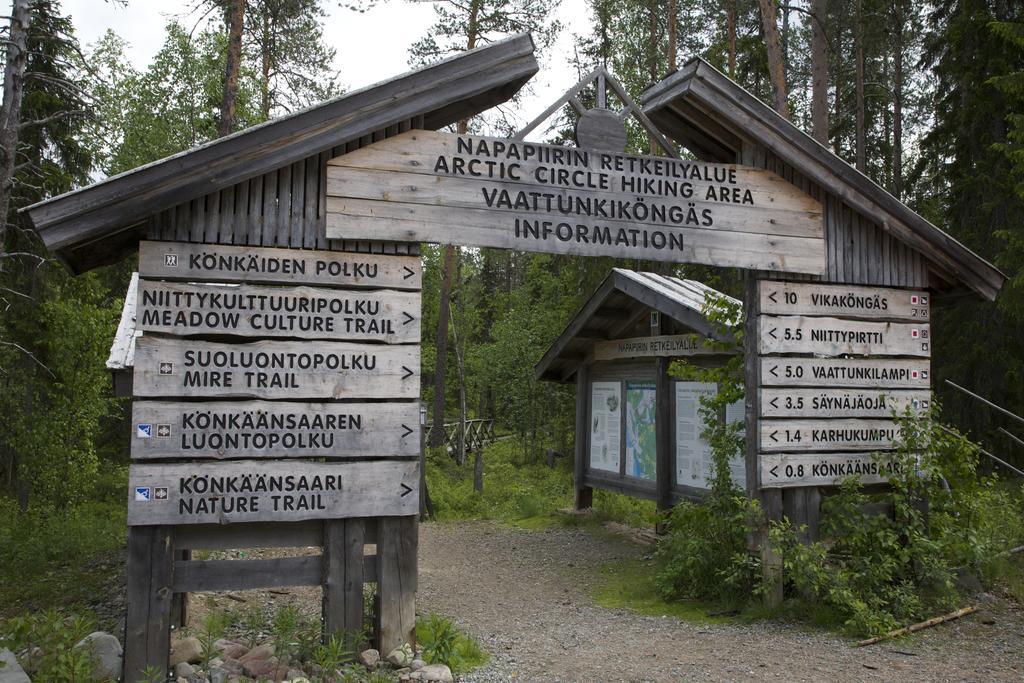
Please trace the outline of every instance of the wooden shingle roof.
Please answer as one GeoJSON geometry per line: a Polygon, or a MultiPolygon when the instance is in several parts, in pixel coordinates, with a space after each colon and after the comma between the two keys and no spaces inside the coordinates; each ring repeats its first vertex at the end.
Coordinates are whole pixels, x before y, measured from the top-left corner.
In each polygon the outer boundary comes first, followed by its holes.
{"type": "Polygon", "coordinates": [[[596,340],[614,338],[635,323],[638,315],[645,315],[648,309],[655,310],[700,334],[721,341],[729,341],[718,328],[709,322],[703,312],[708,297],[719,297],[737,305],[739,301],[695,280],[683,279],[653,273],[614,268],[569,322],[561,334],[535,366],[535,377],[543,380],[568,381],[585,357],[583,351],[596,340]]]}
{"type": "Polygon", "coordinates": [[[703,160],[737,164],[745,141],[762,145],[795,169],[821,185],[827,192],[837,195],[852,208],[925,257],[941,279],[961,285],[988,299],[994,299],[1006,279],[1005,275],[981,257],[931,223],[855,168],[777,113],[770,107],[705,61],[696,58],[646,91],[641,98],[643,108],[651,120],[668,136],[681,144],[703,160]]]}
{"type": "Polygon", "coordinates": [[[523,34],[451,57],[443,61],[250,128],[25,208],[44,244],[74,272],[82,272],[98,262],[110,262],[136,249],[139,237],[135,229],[158,212],[364,137],[374,136],[411,119],[433,131],[482,112],[511,98],[538,70],[531,35],[523,34]],[[87,245],[112,252],[103,259],[78,257],[74,251],[87,245]]]}

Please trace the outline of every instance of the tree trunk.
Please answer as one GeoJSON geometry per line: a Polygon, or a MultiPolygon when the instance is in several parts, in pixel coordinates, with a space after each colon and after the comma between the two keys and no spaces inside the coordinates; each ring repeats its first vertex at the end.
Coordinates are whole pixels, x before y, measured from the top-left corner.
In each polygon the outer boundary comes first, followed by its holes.
{"type": "Polygon", "coordinates": [[[668,5],[668,15],[667,19],[668,23],[667,32],[668,41],[667,52],[668,72],[674,72],[677,68],[677,23],[678,15],[677,0],[669,0],[668,5]]]}
{"type": "Polygon", "coordinates": [[[899,3],[895,3],[894,39],[893,112],[892,135],[893,139],[892,150],[892,193],[898,199],[902,199],[903,186],[902,179],[902,163],[903,147],[902,143],[903,127],[904,71],[904,24],[905,20],[902,7],[899,3]]]}
{"type": "MultiPolygon", "coordinates": [[[[648,13],[649,24],[648,67],[649,84],[655,84],[658,80],[659,33],[657,20],[659,5],[659,0],[649,0],[648,13]]],[[[658,149],[658,142],[652,134],[648,133],[649,145],[649,153],[656,156],[658,149]]]]}
{"type": "Polygon", "coordinates": [[[474,472],[474,487],[475,491],[481,494],[483,493],[483,448],[478,446],[475,451],[474,472]]]}
{"type": "Polygon", "coordinates": [[[777,22],[777,8],[774,0],[758,0],[762,22],[762,27],[765,38],[769,75],[772,86],[775,111],[785,118],[789,118],[788,100],[784,61],[777,22]]]}
{"type": "Polygon", "coordinates": [[[450,303],[452,276],[456,254],[454,245],[445,245],[443,252],[443,266],[438,317],[438,324],[436,340],[436,358],[434,378],[434,405],[432,417],[434,427],[431,433],[430,446],[435,448],[441,446],[444,440],[445,384],[447,353],[447,344],[450,308],[450,303]]]}
{"type": "Polygon", "coordinates": [[[731,79],[735,79],[736,72],[737,50],[737,0],[726,0],[727,41],[728,57],[727,55],[728,74],[731,79]]]}
{"type": "MultiPolygon", "coordinates": [[[[28,53],[27,40],[30,19],[28,5],[28,0],[14,0],[6,56],[3,99],[0,109],[0,153],[2,165],[0,169],[0,257],[5,253],[8,217],[13,186],[13,179],[16,162],[25,74],[28,53]]],[[[0,271],[4,262],[0,259],[0,271]]]]}
{"type": "Polygon", "coordinates": [[[219,129],[219,136],[227,136],[234,131],[236,122],[236,105],[239,75],[241,63],[241,57],[242,35],[244,26],[245,0],[232,0],[227,16],[228,45],[226,59],[226,71],[223,89],[223,96],[219,129]]]}
{"type": "Polygon", "coordinates": [[[269,12],[265,12],[262,19],[263,47],[261,51],[261,80],[260,84],[261,106],[261,112],[264,120],[269,120],[271,107],[269,82],[271,67],[271,55],[276,46],[273,45],[273,28],[269,12]]]}
{"type": "Polygon", "coordinates": [[[811,50],[812,98],[812,137],[823,145],[828,145],[828,64],[826,48],[827,41],[825,28],[826,16],[826,0],[811,0],[810,10],[811,14],[810,20],[812,25],[811,50]]]}
{"type": "Polygon", "coordinates": [[[466,387],[464,355],[465,351],[465,333],[460,333],[459,326],[464,320],[464,304],[461,259],[456,263],[456,281],[458,285],[459,296],[457,302],[458,317],[453,327],[455,348],[459,383],[459,413],[457,459],[459,467],[463,466],[466,461],[466,419],[467,415],[466,398],[466,387]]]}
{"type": "Polygon", "coordinates": [[[855,158],[856,168],[863,173],[866,173],[866,134],[864,46],[863,5],[862,0],[857,0],[854,33],[855,83],[855,158]]]}

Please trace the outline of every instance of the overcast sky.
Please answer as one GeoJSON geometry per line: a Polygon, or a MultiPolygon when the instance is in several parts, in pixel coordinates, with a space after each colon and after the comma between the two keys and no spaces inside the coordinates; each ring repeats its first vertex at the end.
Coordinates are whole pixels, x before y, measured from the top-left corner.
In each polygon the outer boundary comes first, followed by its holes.
{"type": "MultiPolygon", "coordinates": [[[[428,2],[383,1],[376,7],[362,14],[337,7],[337,0],[325,0],[323,4],[329,13],[325,26],[325,38],[337,51],[337,66],[346,89],[353,89],[388,79],[408,70],[407,52],[409,45],[422,36],[434,19],[432,4],[428,2]]],[[[64,11],[71,15],[80,42],[84,45],[95,42],[109,27],[130,43],[128,56],[137,68],[144,69],[162,44],[166,21],[176,16],[182,17],[182,23],[192,24],[198,15],[186,15],[197,0],[128,0],[127,8],[104,0],[63,0],[64,11]]],[[[542,71],[532,80],[536,94],[524,102],[520,112],[523,124],[531,120],[575,83],[578,78],[568,64],[572,49],[572,33],[586,33],[589,27],[585,0],[562,0],[557,14],[564,27],[557,43],[542,64],[542,71]]]]}

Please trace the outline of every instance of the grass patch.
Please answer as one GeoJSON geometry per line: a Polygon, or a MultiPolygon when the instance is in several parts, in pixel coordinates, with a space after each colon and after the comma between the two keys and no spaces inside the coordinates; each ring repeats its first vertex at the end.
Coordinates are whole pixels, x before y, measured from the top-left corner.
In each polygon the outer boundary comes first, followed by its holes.
{"type": "Polygon", "coordinates": [[[31,508],[25,514],[19,511],[15,501],[0,498],[0,617],[9,617],[21,612],[34,612],[58,605],[68,610],[89,610],[107,595],[109,585],[121,575],[126,531],[126,511],[124,502],[87,502],[62,510],[31,508]]]}
{"type": "Polygon", "coordinates": [[[451,620],[432,613],[430,616],[417,618],[416,629],[416,636],[418,644],[423,647],[425,660],[429,663],[442,663],[447,665],[455,675],[467,673],[485,665],[489,660],[489,655],[480,648],[479,644],[468,635],[457,628],[451,620]]]}
{"type": "Polygon", "coordinates": [[[472,455],[461,468],[442,448],[428,451],[426,473],[430,496],[438,520],[491,519],[529,530],[542,530],[562,526],[591,526],[604,521],[617,521],[631,526],[642,527],[653,525],[657,518],[654,502],[596,489],[592,515],[566,515],[559,512],[573,506],[572,463],[565,459],[557,461],[555,468],[549,468],[544,462],[526,462],[513,440],[504,440],[487,445],[484,452],[484,485],[482,494],[474,491],[472,455]]]}
{"type": "Polygon", "coordinates": [[[717,609],[712,605],[689,600],[666,601],[659,593],[655,580],[657,568],[653,561],[629,559],[603,564],[598,570],[600,579],[594,594],[595,600],[600,606],[611,609],[628,609],[646,615],[658,617],[666,616],[693,623],[704,624],[718,624],[736,621],[735,617],[724,615],[711,616],[717,609]]]}

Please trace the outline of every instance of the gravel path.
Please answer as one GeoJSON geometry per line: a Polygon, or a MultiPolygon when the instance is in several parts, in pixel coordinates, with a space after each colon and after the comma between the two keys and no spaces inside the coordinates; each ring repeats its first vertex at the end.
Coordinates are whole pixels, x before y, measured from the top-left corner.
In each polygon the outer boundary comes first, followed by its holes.
{"type": "Polygon", "coordinates": [[[984,625],[976,616],[931,629],[908,639],[855,651],[848,640],[787,624],[701,625],[599,607],[591,596],[600,578],[594,568],[613,560],[639,557],[650,550],[612,535],[579,529],[562,528],[527,532],[484,522],[421,525],[418,611],[447,614],[476,638],[493,657],[488,666],[465,677],[467,682],[516,681],[715,681],[764,680],[807,681],[1023,681],[1024,672],[1024,616],[1018,608],[992,607],[995,625],[984,625]]]}

